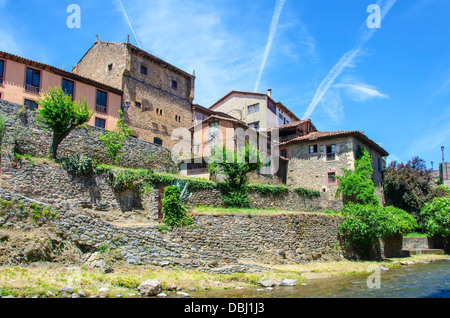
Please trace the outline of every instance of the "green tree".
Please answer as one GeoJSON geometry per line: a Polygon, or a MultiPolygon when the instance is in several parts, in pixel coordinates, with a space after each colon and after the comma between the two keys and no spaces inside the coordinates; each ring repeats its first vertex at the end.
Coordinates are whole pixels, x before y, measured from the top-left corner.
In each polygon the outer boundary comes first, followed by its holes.
{"type": "Polygon", "coordinates": [[[124,123],[123,112],[119,109],[119,119],[113,132],[107,131],[98,138],[104,145],[106,149],[107,156],[115,162],[113,163],[118,163],[120,159],[119,155],[122,153],[122,149],[125,141],[131,136],[132,130],[128,129],[128,125],[124,123]]]}
{"type": "Polygon", "coordinates": [[[38,125],[44,125],[43,130],[51,130],[53,133],[53,138],[50,152],[53,159],[57,159],[57,149],[61,142],[77,127],[89,121],[89,120],[93,114],[85,100],[79,102],[73,101],[72,97],[64,92],[62,88],[56,87],[58,88],[50,89],[38,100],[39,108],[36,112],[37,114],[36,118],[38,125]]]}
{"type": "Polygon", "coordinates": [[[183,207],[181,199],[181,189],[177,186],[170,186],[164,189],[164,197],[162,200],[164,215],[164,222],[167,226],[174,227],[190,225],[192,223],[192,219],[189,217],[187,215],[186,209],[183,207]]]}
{"type": "Polygon", "coordinates": [[[258,149],[253,144],[247,143],[245,147],[235,152],[232,151],[224,146],[222,147],[222,151],[214,151],[212,158],[209,164],[210,173],[214,174],[221,173],[226,175],[225,181],[221,184],[222,194],[222,198],[226,206],[236,207],[240,208],[250,206],[250,201],[248,197],[248,192],[247,187],[249,174],[258,170],[263,166],[258,149]]]}
{"type": "Polygon", "coordinates": [[[386,202],[388,204],[404,210],[411,213],[418,221],[420,217],[419,215],[423,206],[433,198],[433,192],[432,177],[423,160],[418,157],[414,157],[405,164],[402,163],[392,162],[386,170],[383,177],[383,183],[386,202]]]}
{"type": "Polygon", "coordinates": [[[351,202],[359,204],[364,204],[379,205],[379,199],[378,199],[372,178],[374,172],[372,167],[370,154],[364,149],[359,152],[355,161],[355,169],[344,169],[344,176],[337,176],[339,185],[336,194],[336,196],[342,195],[344,203],[351,202]]]}
{"type": "Polygon", "coordinates": [[[432,236],[437,236],[450,237],[450,197],[439,197],[434,199],[430,202],[425,205],[420,213],[421,217],[421,221],[427,233],[432,236]]]}

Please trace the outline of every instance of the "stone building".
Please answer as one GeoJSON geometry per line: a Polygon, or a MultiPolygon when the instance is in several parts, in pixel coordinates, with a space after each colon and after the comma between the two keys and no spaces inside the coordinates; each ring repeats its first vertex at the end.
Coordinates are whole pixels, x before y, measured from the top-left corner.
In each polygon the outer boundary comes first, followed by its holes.
{"type": "Polygon", "coordinates": [[[297,137],[280,144],[280,151],[288,160],[286,167],[286,185],[296,187],[305,187],[321,191],[329,196],[330,200],[334,199],[335,194],[338,186],[337,177],[343,175],[343,169],[354,169],[356,154],[359,148],[365,148],[371,156],[372,165],[374,172],[372,178],[376,189],[382,202],[384,202],[382,183],[382,174],[386,166],[386,157],[390,154],[362,132],[358,131],[337,131],[325,132],[314,131],[297,137]]]}
{"type": "Polygon", "coordinates": [[[226,113],[248,124],[249,126],[258,130],[268,130],[274,127],[292,123],[301,120],[280,102],[276,102],[272,99],[271,91],[269,90],[268,94],[250,92],[232,91],[223,97],[209,108],[211,110],[226,113]]]}
{"type": "Polygon", "coordinates": [[[61,87],[77,101],[84,99],[94,112],[88,124],[94,126],[105,129],[110,130],[114,129],[118,120],[122,99],[122,91],[118,89],[99,82],[46,64],[34,61],[8,53],[0,51],[0,99],[21,105],[25,105],[28,109],[33,110],[38,108],[38,99],[42,97],[44,92],[48,91],[50,88],[61,87]]]}
{"type": "Polygon", "coordinates": [[[106,83],[123,91],[123,102],[122,106],[126,122],[133,131],[133,136],[148,141],[170,148],[174,145],[175,141],[171,140],[171,134],[174,129],[182,127],[187,128],[192,125],[192,103],[194,95],[195,76],[188,73],[128,43],[120,43],[100,41],[96,41],[75,67],[73,72],[80,75],[106,83]]]}
{"type": "Polygon", "coordinates": [[[180,173],[188,176],[206,178],[210,178],[208,167],[208,162],[213,150],[218,147],[220,149],[224,146],[235,151],[244,146],[246,142],[251,142],[257,146],[259,142],[259,137],[263,135],[263,140],[267,141],[267,135],[260,132],[250,127],[244,122],[225,113],[220,112],[216,112],[196,104],[193,107],[194,115],[193,126],[189,129],[191,139],[190,156],[189,160],[185,160],[180,166],[180,173]]]}

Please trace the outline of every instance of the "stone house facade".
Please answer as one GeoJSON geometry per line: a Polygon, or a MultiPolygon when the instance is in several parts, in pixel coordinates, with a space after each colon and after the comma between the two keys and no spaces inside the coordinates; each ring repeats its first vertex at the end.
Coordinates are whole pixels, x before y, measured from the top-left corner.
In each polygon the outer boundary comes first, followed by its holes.
{"type": "Polygon", "coordinates": [[[178,128],[189,128],[192,123],[192,103],[194,96],[195,75],[190,74],[128,43],[120,43],[100,41],[96,41],[75,67],[73,72],[80,75],[100,81],[117,88],[123,90],[123,102],[122,106],[126,122],[133,131],[133,136],[145,140],[171,148],[175,142],[171,138],[172,131],[178,128]]]}
{"type": "Polygon", "coordinates": [[[33,110],[39,107],[37,102],[39,98],[43,97],[43,93],[47,91],[51,88],[60,87],[64,89],[68,94],[72,95],[75,101],[85,100],[94,112],[88,124],[90,125],[109,130],[113,130],[117,124],[122,101],[122,91],[118,89],[79,75],[42,63],[34,61],[5,52],[0,52],[0,99],[21,105],[25,105],[28,109],[33,110]]]}
{"type": "Polygon", "coordinates": [[[372,165],[374,172],[372,178],[376,189],[382,203],[384,199],[382,184],[382,178],[383,172],[386,167],[386,157],[390,154],[376,143],[370,139],[360,131],[343,131],[321,132],[316,131],[303,135],[280,144],[280,151],[288,158],[288,162],[286,166],[286,185],[296,187],[307,187],[315,190],[319,190],[333,200],[338,187],[337,176],[343,175],[343,169],[354,169],[356,154],[359,148],[365,148],[371,156],[372,160],[372,165]]]}

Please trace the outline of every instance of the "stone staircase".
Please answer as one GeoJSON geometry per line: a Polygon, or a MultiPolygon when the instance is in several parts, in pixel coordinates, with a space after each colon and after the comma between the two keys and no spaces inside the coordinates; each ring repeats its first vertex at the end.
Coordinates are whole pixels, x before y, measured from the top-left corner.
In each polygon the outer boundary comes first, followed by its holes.
{"type": "Polygon", "coordinates": [[[403,247],[402,247],[404,255],[423,255],[428,254],[441,255],[445,255],[444,245],[442,241],[437,240],[425,237],[403,237],[403,247]]]}

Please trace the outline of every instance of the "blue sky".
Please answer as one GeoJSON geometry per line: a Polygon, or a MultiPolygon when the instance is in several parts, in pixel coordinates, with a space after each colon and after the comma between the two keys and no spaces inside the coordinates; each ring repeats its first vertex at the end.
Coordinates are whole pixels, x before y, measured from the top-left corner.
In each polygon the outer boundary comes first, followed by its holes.
{"type": "Polygon", "coordinates": [[[423,158],[430,168],[433,160],[435,169],[441,160],[441,145],[446,146],[446,159],[450,160],[450,38],[450,0],[121,0],[128,17],[127,21],[119,0],[0,0],[0,50],[9,52],[68,70],[75,65],[94,42],[97,33],[100,40],[124,42],[128,33],[132,43],[188,72],[196,71],[196,102],[208,107],[231,90],[240,90],[266,92],[269,87],[273,90],[273,98],[283,103],[301,118],[310,117],[319,130],[361,130],[391,153],[389,159],[405,162],[415,156],[423,158]],[[382,7],[383,18],[380,29],[367,29],[368,5],[377,3],[382,7]],[[81,29],[69,29],[65,22],[70,14],[65,11],[71,3],[81,7],[81,29]]]}

